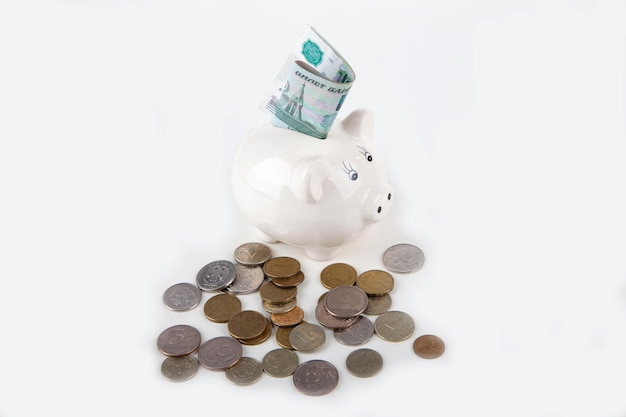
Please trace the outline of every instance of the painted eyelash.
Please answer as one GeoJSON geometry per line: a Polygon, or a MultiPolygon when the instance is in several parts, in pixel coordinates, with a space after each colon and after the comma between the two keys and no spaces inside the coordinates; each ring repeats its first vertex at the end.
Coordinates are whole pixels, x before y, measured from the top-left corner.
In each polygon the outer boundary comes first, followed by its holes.
{"type": "Polygon", "coordinates": [[[358,145],[357,146],[357,147],[361,153],[365,156],[368,161],[370,162],[374,159],[373,158],[370,152],[368,152],[366,148],[362,146],[358,145]]]}
{"type": "Polygon", "coordinates": [[[350,163],[346,163],[345,161],[343,162],[344,172],[346,172],[347,173],[350,180],[354,181],[358,178],[358,174],[356,170],[352,167],[350,163]]]}

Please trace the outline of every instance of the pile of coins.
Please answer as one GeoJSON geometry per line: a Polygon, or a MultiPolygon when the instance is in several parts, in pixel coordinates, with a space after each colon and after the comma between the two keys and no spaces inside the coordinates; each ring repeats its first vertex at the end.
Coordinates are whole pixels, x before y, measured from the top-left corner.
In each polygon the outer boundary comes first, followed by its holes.
{"type": "MultiPolygon", "coordinates": [[[[317,359],[301,363],[296,352],[315,352],[326,343],[326,329],[331,329],[337,342],[350,346],[359,346],[368,342],[375,334],[384,340],[392,342],[405,341],[413,335],[415,328],[414,320],[405,312],[390,309],[392,303],[390,294],[394,287],[394,278],[389,272],[382,270],[369,270],[358,274],[355,268],[345,263],[334,263],[325,267],[320,274],[320,282],[328,290],[319,297],[314,314],[317,323],[304,321],[305,313],[297,302],[298,286],[306,279],[298,260],[285,256],[272,257],[271,249],[263,243],[251,242],[239,246],[234,253],[234,261],[224,260],[213,261],[201,268],[196,277],[196,284],[178,283],[167,289],[163,295],[163,304],[172,311],[188,311],[198,306],[204,292],[215,293],[204,303],[204,315],[209,321],[226,324],[229,336],[216,337],[202,342],[200,332],[192,326],[181,324],[165,329],[157,339],[157,347],[166,357],[161,366],[162,375],[172,381],[182,381],[191,378],[200,366],[210,370],[223,371],[229,381],[237,385],[249,385],[258,381],[264,373],[273,377],[292,377],[295,388],[302,393],[309,395],[321,395],[331,392],[338,384],[339,372],[331,362],[317,359]],[[244,355],[243,346],[261,344],[271,337],[275,327],[275,340],[279,347],[266,353],[261,361],[244,355]],[[258,292],[264,313],[253,310],[243,310],[238,295],[258,292]],[[366,315],[378,316],[373,323],[366,315]]],[[[403,274],[415,272],[422,267],[424,260],[422,251],[414,245],[401,244],[390,247],[382,256],[386,270],[403,274]]],[[[371,349],[361,348],[352,351],[346,359],[346,367],[351,374],[360,377],[370,377],[379,372],[383,363],[382,355],[371,349]]],[[[444,350],[443,340],[433,335],[423,335],[414,340],[413,351],[420,357],[430,359],[440,356],[444,350]]]]}

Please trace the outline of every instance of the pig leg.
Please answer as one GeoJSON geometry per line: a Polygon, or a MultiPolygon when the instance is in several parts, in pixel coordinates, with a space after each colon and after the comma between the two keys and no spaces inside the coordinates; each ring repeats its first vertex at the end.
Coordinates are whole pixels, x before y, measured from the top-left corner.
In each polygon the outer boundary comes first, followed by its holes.
{"type": "Polygon", "coordinates": [[[309,248],[305,250],[308,256],[312,259],[318,261],[325,261],[333,257],[336,251],[336,248],[309,248]]]}
{"type": "Polygon", "coordinates": [[[261,240],[267,243],[275,243],[279,241],[275,238],[269,235],[263,231],[259,229],[257,229],[257,234],[260,240],[261,240]]]}

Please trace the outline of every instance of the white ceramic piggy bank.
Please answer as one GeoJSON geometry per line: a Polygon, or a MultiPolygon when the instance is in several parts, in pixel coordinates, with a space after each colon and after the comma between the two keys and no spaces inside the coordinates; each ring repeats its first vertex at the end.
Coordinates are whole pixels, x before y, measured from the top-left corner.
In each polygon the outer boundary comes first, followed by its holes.
{"type": "Polygon", "coordinates": [[[374,125],[373,114],[367,110],[355,110],[343,120],[336,120],[326,139],[319,139],[294,131],[265,124],[251,131],[236,154],[232,168],[232,189],[235,200],[243,213],[258,229],[260,239],[266,242],[283,242],[304,249],[313,260],[328,260],[343,245],[356,239],[373,223],[379,221],[390,210],[393,196],[392,187],[388,184],[386,174],[372,143],[374,125]]]}

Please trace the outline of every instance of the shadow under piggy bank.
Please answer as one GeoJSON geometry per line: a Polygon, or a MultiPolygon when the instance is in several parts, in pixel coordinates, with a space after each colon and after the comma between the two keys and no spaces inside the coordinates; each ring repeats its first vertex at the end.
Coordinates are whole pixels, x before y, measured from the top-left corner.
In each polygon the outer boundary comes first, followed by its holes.
{"type": "Polygon", "coordinates": [[[374,123],[373,112],[359,108],[343,119],[336,120],[326,139],[319,139],[291,130],[273,126],[269,122],[250,131],[235,155],[231,176],[233,195],[236,203],[244,215],[257,229],[261,240],[268,243],[282,242],[304,249],[309,257],[315,260],[327,260],[333,257],[338,249],[360,237],[369,226],[383,218],[392,206],[393,193],[381,160],[377,156],[373,141],[374,123]]]}

